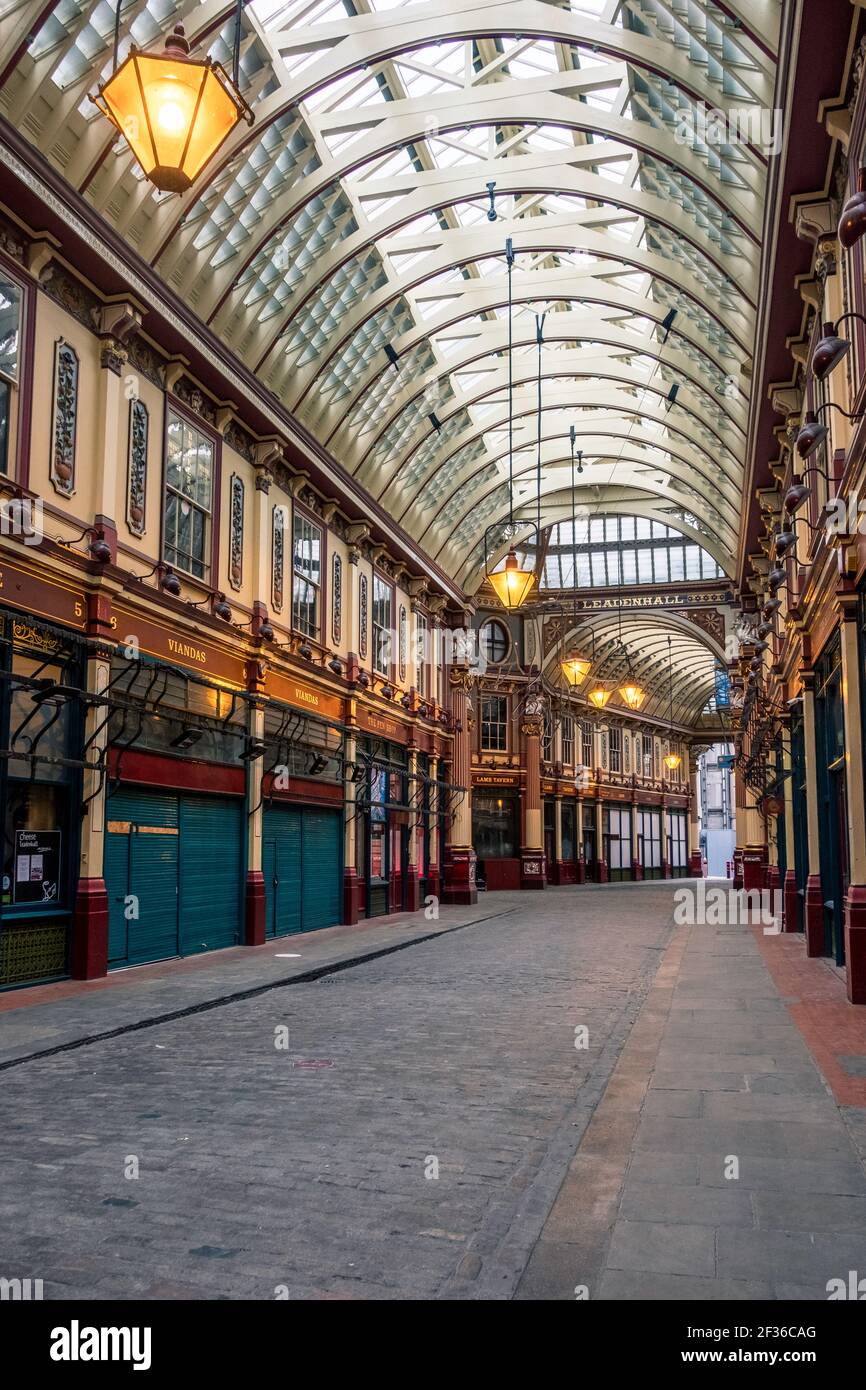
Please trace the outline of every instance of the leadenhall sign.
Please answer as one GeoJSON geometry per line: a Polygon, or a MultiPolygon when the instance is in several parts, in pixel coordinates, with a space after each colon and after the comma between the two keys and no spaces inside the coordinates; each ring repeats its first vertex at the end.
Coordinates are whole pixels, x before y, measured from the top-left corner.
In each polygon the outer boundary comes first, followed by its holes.
{"type": "Polygon", "coordinates": [[[715,606],[729,604],[732,600],[731,593],[707,593],[703,591],[663,594],[641,595],[624,595],[613,604],[610,599],[605,597],[576,599],[576,608],[583,611],[623,608],[661,608],[707,606],[715,606]]]}

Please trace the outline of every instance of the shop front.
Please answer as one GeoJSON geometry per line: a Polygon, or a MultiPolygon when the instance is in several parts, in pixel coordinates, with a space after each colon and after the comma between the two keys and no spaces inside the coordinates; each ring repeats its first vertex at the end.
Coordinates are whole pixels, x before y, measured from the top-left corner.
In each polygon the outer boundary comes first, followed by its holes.
{"type": "Polygon", "coordinates": [[[666,848],[667,856],[666,863],[671,877],[679,878],[688,876],[687,822],[687,811],[671,808],[666,811],[666,848]]]}
{"type": "MultiPolygon", "coordinates": [[[[104,879],[108,903],[108,968],[112,970],[178,956],[185,957],[242,943],[246,869],[246,773],[249,745],[246,691],[238,686],[229,689],[206,676],[141,651],[133,653],[119,646],[111,660],[108,690],[108,784],[105,805],[104,879]]],[[[200,644],[205,666],[218,666],[219,654],[200,644]]],[[[230,672],[238,677],[244,670],[241,664],[230,672]]]]}
{"type": "Polygon", "coordinates": [[[264,712],[264,756],[261,819],[261,867],[265,896],[265,940],[337,925],[342,918],[343,849],[343,793],[345,736],[340,698],[273,672],[268,690],[282,698],[269,700],[264,712]]]}
{"type": "Polygon", "coordinates": [[[81,774],[84,751],[82,689],[85,679],[85,653],[82,635],[25,613],[0,609],[0,745],[5,752],[0,762],[0,804],[3,814],[3,861],[0,903],[0,988],[61,978],[70,973],[75,895],[79,869],[81,774]]]}
{"type": "Polygon", "coordinates": [[[584,882],[599,882],[599,871],[597,849],[597,825],[598,803],[594,801],[584,800],[582,804],[582,844],[583,868],[584,882]]]}
{"type": "Polygon", "coordinates": [[[477,774],[473,775],[472,800],[472,837],[477,859],[478,880],[489,890],[519,889],[521,884],[520,835],[520,790],[518,774],[477,774]]]}
{"type": "Polygon", "coordinates": [[[663,875],[661,847],[661,809],[653,807],[639,806],[634,809],[637,819],[638,861],[640,865],[643,879],[648,880],[660,879],[663,875]]]}
{"type": "Polygon", "coordinates": [[[629,881],[633,879],[632,858],[632,810],[631,806],[612,803],[604,803],[602,813],[602,837],[605,861],[610,882],[629,881]]]}

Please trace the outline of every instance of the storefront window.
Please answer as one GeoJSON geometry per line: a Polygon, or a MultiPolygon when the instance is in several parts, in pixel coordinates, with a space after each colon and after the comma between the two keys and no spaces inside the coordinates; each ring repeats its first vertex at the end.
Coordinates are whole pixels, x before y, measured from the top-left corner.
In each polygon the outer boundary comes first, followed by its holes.
{"type": "Polygon", "coordinates": [[[3,817],[2,892],[0,899],[4,927],[0,936],[0,985],[61,975],[66,971],[68,929],[78,851],[79,818],[72,809],[80,794],[81,710],[72,690],[80,688],[81,664],[75,639],[11,615],[0,619],[0,662],[11,679],[0,681],[0,742],[12,752],[0,768],[0,801],[3,817]]]}
{"type": "Polygon", "coordinates": [[[516,795],[503,790],[498,792],[473,791],[472,803],[473,842],[478,858],[516,858],[519,852],[518,821],[518,803],[516,795]]]}
{"type": "Polygon", "coordinates": [[[576,858],[575,849],[575,830],[576,822],[574,805],[570,802],[563,801],[561,812],[562,842],[562,860],[567,861],[572,861],[576,858]]]}

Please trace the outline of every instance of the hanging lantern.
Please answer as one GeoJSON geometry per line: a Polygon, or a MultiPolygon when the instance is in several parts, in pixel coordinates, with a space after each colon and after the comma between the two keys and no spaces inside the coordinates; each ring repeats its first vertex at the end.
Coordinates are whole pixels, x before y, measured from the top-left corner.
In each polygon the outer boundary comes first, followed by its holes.
{"type": "Polygon", "coordinates": [[[92,99],[126,140],[147,178],[161,191],[180,193],[188,189],[242,118],[251,126],[255,117],[236,86],[218,62],[190,57],[189,45],[181,24],[166,39],[163,53],[147,53],[132,47],[128,56],[92,99]]]}
{"type": "Polygon", "coordinates": [[[522,570],[513,546],[509,550],[505,562],[504,569],[493,572],[488,572],[487,576],[504,607],[509,610],[515,610],[521,607],[529,596],[535,584],[536,578],[534,570],[522,570]]]}
{"type": "Polygon", "coordinates": [[[638,683],[630,678],[624,685],[619,688],[619,693],[625,704],[631,709],[636,711],[640,709],[646,698],[646,693],[638,683]]]}
{"type": "Polygon", "coordinates": [[[591,668],[591,662],[582,657],[576,649],[572,649],[560,662],[561,669],[570,686],[577,687],[583,684],[591,668]]]}
{"type": "Polygon", "coordinates": [[[604,709],[612,696],[612,692],[600,685],[589,692],[587,698],[597,709],[604,709]]]}
{"type": "Polygon", "coordinates": [[[680,755],[672,752],[671,752],[664,756],[664,760],[665,766],[671,771],[677,770],[682,760],[680,755]]]}

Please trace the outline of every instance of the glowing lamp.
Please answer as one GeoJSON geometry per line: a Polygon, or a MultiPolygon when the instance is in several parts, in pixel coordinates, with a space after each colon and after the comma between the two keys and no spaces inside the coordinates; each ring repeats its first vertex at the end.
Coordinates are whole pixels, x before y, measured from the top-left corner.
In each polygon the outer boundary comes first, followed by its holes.
{"type": "Polygon", "coordinates": [[[526,600],[535,584],[536,576],[534,570],[522,570],[519,565],[518,558],[512,546],[506,558],[504,569],[487,575],[505,609],[514,610],[520,608],[526,600]]]}
{"type": "Polygon", "coordinates": [[[677,770],[682,760],[680,755],[675,753],[670,753],[664,756],[664,762],[667,768],[671,771],[677,770]]]}
{"type": "Polygon", "coordinates": [[[619,693],[625,704],[631,709],[636,711],[640,709],[646,698],[646,693],[636,682],[630,681],[619,688],[619,693]]]}
{"type": "Polygon", "coordinates": [[[597,687],[588,693],[587,699],[598,709],[604,709],[611,697],[613,692],[602,687],[597,687]]]}
{"type": "Polygon", "coordinates": [[[577,687],[583,684],[591,668],[591,662],[581,657],[577,651],[572,650],[560,663],[563,674],[571,687],[577,687]]]}
{"type": "Polygon", "coordinates": [[[147,53],[132,47],[128,56],[92,99],[125,139],[147,178],[161,191],[181,193],[189,189],[201,171],[242,119],[252,126],[254,116],[238,90],[219,63],[191,58],[182,24],[167,36],[163,53],[147,53]]]}

